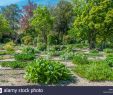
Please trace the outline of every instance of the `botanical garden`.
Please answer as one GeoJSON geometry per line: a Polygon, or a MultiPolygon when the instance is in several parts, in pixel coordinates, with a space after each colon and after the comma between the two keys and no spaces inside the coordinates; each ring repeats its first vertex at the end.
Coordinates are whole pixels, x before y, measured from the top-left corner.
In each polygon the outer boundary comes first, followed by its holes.
{"type": "Polygon", "coordinates": [[[58,0],[57,4],[39,5],[31,0],[25,0],[27,1],[26,5],[20,8],[17,4],[13,4],[6,6],[0,8],[0,86],[6,86],[6,85],[10,86],[39,85],[45,85],[76,86],[113,86],[113,0],[58,0]]]}

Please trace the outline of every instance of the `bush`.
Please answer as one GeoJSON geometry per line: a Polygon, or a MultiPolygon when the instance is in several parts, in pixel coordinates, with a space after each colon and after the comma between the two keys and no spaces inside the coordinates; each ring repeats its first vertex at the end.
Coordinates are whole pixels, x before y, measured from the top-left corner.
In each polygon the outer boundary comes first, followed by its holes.
{"type": "Polygon", "coordinates": [[[26,45],[31,45],[33,42],[33,38],[30,36],[24,36],[22,39],[22,43],[26,45]]]}
{"type": "Polygon", "coordinates": [[[8,51],[14,51],[14,47],[15,45],[12,41],[10,42],[9,42],[4,45],[4,49],[8,51]]]}
{"type": "Polygon", "coordinates": [[[89,62],[87,56],[79,54],[76,54],[73,58],[73,63],[76,64],[88,64],[89,62]]]}
{"type": "Polygon", "coordinates": [[[66,44],[74,44],[76,42],[75,37],[74,37],[67,35],[63,37],[63,43],[66,44]]]}
{"type": "Polygon", "coordinates": [[[17,68],[25,68],[27,65],[28,64],[24,62],[14,61],[12,62],[2,62],[0,65],[3,67],[10,67],[14,69],[17,68]]]}
{"type": "Polygon", "coordinates": [[[59,44],[59,39],[57,35],[53,34],[49,34],[48,37],[48,44],[51,45],[55,45],[59,44]]]}
{"type": "Polygon", "coordinates": [[[58,62],[51,61],[42,59],[39,59],[33,62],[29,65],[26,67],[25,79],[29,82],[38,83],[45,84],[49,84],[58,83],[60,81],[64,80],[68,80],[70,77],[70,71],[62,64],[58,62]]]}
{"type": "Polygon", "coordinates": [[[101,61],[102,62],[94,62],[90,64],[82,65],[78,65],[75,70],[77,74],[78,73],[81,77],[84,77],[88,79],[88,80],[95,81],[99,81],[104,80],[102,81],[107,80],[113,80],[113,71],[105,62],[101,61]]]}
{"type": "Polygon", "coordinates": [[[33,54],[26,54],[28,53],[24,54],[25,53],[21,54],[15,54],[15,56],[14,56],[16,60],[22,60],[20,61],[29,60],[34,60],[35,59],[35,55],[33,54]]]}

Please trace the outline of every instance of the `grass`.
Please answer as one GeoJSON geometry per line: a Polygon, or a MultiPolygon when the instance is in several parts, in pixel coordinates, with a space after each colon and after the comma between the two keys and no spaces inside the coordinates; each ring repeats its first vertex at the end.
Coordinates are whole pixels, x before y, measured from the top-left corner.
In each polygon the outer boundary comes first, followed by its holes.
{"type": "Polygon", "coordinates": [[[35,54],[32,54],[28,53],[30,54],[24,53],[20,54],[15,54],[15,56],[14,56],[16,60],[22,61],[29,60],[34,60],[35,58],[35,54]]]}
{"type": "Polygon", "coordinates": [[[77,65],[77,68],[76,66],[75,71],[78,75],[91,81],[100,81],[109,80],[113,80],[113,72],[112,68],[110,68],[108,64],[106,62],[102,61],[98,62],[92,62],[88,64],[80,65],[82,64],[77,65]]]}
{"type": "Polygon", "coordinates": [[[73,63],[76,64],[88,64],[89,62],[87,56],[79,54],[75,54],[77,55],[74,55],[73,59],[73,63]]]}
{"type": "Polygon", "coordinates": [[[14,62],[4,62],[0,63],[1,66],[4,67],[10,67],[14,69],[17,68],[24,68],[29,64],[26,62],[12,61],[14,62]]]}

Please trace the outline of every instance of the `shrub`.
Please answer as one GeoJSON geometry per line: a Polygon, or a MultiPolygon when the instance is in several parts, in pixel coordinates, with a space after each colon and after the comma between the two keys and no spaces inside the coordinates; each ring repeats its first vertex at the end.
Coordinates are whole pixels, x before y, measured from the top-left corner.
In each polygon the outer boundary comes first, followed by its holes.
{"type": "Polygon", "coordinates": [[[4,45],[4,49],[8,51],[14,51],[14,47],[15,45],[12,41],[10,42],[9,42],[4,45]]]}
{"type": "Polygon", "coordinates": [[[94,81],[109,80],[113,80],[113,71],[105,62],[101,61],[102,62],[94,62],[90,64],[82,65],[78,65],[75,70],[77,74],[78,73],[81,77],[84,77],[88,79],[89,80],[94,81]]]}
{"type": "Polygon", "coordinates": [[[25,68],[27,65],[28,64],[24,62],[14,61],[12,62],[2,62],[0,65],[3,67],[10,67],[14,69],[17,68],[25,68]]]}
{"type": "Polygon", "coordinates": [[[75,37],[69,36],[71,35],[67,35],[63,37],[63,43],[66,44],[74,44],[76,42],[75,37]]]}
{"type": "Polygon", "coordinates": [[[33,42],[33,38],[32,37],[27,35],[28,36],[24,36],[22,39],[22,43],[26,45],[31,45],[33,42]]]}
{"type": "Polygon", "coordinates": [[[45,84],[49,84],[58,83],[59,81],[66,80],[70,78],[70,71],[62,64],[58,62],[51,61],[42,59],[39,59],[33,62],[29,65],[26,67],[26,71],[25,76],[24,76],[27,81],[29,82],[38,83],[45,84]]]}
{"type": "Polygon", "coordinates": [[[48,44],[51,45],[55,45],[59,44],[59,39],[57,35],[53,34],[49,34],[48,37],[48,44]]]}
{"type": "Polygon", "coordinates": [[[24,54],[25,53],[21,54],[15,54],[15,56],[14,56],[16,60],[22,60],[20,61],[29,60],[34,60],[35,59],[35,55],[33,54],[26,54],[28,53],[24,54]]]}
{"type": "Polygon", "coordinates": [[[88,64],[89,62],[87,56],[79,54],[76,54],[73,58],[73,63],[76,64],[88,64]]]}

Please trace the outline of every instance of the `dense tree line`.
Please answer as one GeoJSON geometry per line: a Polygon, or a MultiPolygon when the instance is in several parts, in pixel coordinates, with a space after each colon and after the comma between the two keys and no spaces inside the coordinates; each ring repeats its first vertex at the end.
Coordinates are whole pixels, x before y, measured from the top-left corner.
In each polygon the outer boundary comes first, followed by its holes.
{"type": "Polygon", "coordinates": [[[0,22],[3,24],[0,24],[0,42],[6,42],[10,40],[14,40],[16,43],[29,44],[35,45],[39,43],[42,44],[46,45],[61,44],[72,44],[81,43],[81,42],[89,44],[89,48],[91,49],[96,48],[98,47],[102,49],[106,47],[108,43],[112,43],[113,41],[113,1],[111,0],[69,0],[71,1],[65,0],[60,0],[58,4],[54,6],[50,7],[36,5],[35,3],[30,0],[28,0],[28,4],[21,9],[16,5],[14,4],[5,7],[1,9],[0,16],[0,22]],[[9,39],[5,40],[4,35],[7,35],[9,39]],[[13,38],[17,37],[16,38],[16,39],[13,38]]]}

